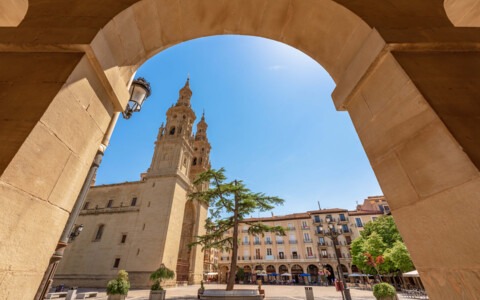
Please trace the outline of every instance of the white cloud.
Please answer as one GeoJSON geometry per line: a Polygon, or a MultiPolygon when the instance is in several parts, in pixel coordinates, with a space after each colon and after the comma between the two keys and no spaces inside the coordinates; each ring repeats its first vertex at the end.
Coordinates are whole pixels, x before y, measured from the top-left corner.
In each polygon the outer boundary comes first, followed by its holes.
{"type": "Polygon", "coordinates": [[[282,65],[272,65],[274,66],[269,66],[268,69],[270,70],[277,71],[283,69],[287,68],[286,67],[282,65]]]}

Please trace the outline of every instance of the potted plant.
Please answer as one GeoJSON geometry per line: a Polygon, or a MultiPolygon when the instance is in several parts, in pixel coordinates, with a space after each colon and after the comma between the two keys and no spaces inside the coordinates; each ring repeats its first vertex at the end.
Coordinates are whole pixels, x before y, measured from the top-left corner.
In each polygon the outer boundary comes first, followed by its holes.
{"type": "Polygon", "coordinates": [[[380,283],[373,286],[373,293],[377,300],[394,300],[396,299],[396,295],[395,288],[391,285],[387,283],[380,283]]]}
{"type": "Polygon", "coordinates": [[[175,272],[166,267],[162,264],[160,268],[153,272],[150,276],[150,280],[154,282],[154,284],[152,285],[149,297],[149,300],[164,300],[165,298],[165,294],[166,292],[161,286],[162,281],[168,279],[173,279],[175,276],[175,272]]]}
{"type": "Polygon", "coordinates": [[[204,286],[203,279],[201,282],[201,285],[199,289],[198,290],[198,299],[200,299],[201,295],[203,295],[205,289],[204,286]]]}
{"type": "Polygon", "coordinates": [[[106,290],[108,296],[108,300],[122,300],[126,299],[126,297],[130,288],[130,284],[128,280],[128,273],[124,270],[120,270],[117,275],[117,278],[112,280],[108,282],[106,290]]]}

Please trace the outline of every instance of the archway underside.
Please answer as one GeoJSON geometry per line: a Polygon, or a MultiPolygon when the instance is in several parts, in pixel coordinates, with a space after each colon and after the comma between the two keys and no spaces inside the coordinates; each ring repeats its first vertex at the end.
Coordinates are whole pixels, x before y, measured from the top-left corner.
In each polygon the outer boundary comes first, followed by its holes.
{"type": "MultiPolygon", "coordinates": [[[[114,112],[122,110],[128,98],[127,86],[137,68],[155,54],[173,45],[199,37],[223,34],[242,34],[268,38],[285,43],[302,51],[317,61],[330,73],[337,86],[332,96],[337,109],[348,111],[350,115],[412,257],[422,276],[431,299],[473,298],[480,293],[478,259],[479,243],[470,237],[480,235],[480,221],[476,214],[480,197],[480,131],[478,127],[480,112],[480,32],[478,28],[455,28],[448,19],[441,0],[421,2],[414,0],[231,0],[182,0],[104,1],[101,6],[93,0],[75,2],[30,0],[27,14],[18,27],[0,28],[0,92],[3,109],[0,113],[0,132],[3,143],[0,147],[0,205],[5,208],[0,235],[5,250],[0,260],[0,297],[8,298],[22,289],[26,300],[32,298],[74,202],[90,164],[114,112]],[[471,220],[471,231],[460,231],[444,221],[454,219],[471,220]]],[[[462,15],[461,6],[452,5],[448,15],[462,15]]],[[[475,25],[475,17],[465,13],[461,19],[475,25]]]]}

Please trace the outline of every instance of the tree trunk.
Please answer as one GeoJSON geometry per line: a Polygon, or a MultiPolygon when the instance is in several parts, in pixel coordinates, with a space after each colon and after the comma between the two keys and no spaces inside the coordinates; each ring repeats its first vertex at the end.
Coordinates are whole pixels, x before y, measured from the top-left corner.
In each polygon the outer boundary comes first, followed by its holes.
{"type": "MultiPolygon", "coordinates": [[[[232,254],[232,258],[230,268],[230,275],[228,279],[226,290],[228,291],[233,290],[235,282],[235,278],[237,266],[238,246],[238,196],[236,192],[235,194],[235,198],[234,219],[233,237],[232,254]]],[[[237,186],[237,182],[235,179],[235,186],[237,186]]]]}

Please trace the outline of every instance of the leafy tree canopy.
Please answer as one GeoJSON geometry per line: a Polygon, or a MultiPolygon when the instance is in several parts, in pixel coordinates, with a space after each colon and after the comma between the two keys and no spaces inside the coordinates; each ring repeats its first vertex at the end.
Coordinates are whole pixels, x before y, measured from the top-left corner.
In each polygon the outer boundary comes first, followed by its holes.
{"type": "Polygon", "coordinates": [[[363,255],[367,253],[374,257],[382,256],[385,261],[377,266],[379,272],[385,274],[391,273],[396,271],[407,272],[414,269],[413,263],[400,235],[392,216],[382,216],[374,221],[366,223],[360,237],[356,238],[352,243],[351,247],[352,263],[368,274],[375,274],[376,270],[367,264],[367,256],[363,255]]]}

